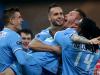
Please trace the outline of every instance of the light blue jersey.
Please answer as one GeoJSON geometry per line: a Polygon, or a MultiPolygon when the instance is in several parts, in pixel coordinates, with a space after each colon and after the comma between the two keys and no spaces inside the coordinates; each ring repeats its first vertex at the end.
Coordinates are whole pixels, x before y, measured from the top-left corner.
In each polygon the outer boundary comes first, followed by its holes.
{"type": "MultiPolygon", "coordinates": [[[[55,54],[48,52],[34,52],[33,55],[36,59],[36,61],[38,61],[41,66],[47,70],[55,74],[57,73],[58,67],[58,56],[55,54]]],[[[50,35],[49,30],[50,29],[46,29],[42,31],[35,36],[35,39],[40,40],[42,43],[53,46],[57,45],[52,36],[50,35]]]]}
{"type": "Polygon", "coordinates": [[[20,36],[17,35],[16,32],[13,31],[7,28],[4,29],[4,30],[0,32],[0,43],[1,41],[0,46],[0,72],[3,71],[6,67],[10,67],[8,66],[10,65],[14,62],[12,61],[16,61],[16,56],[15,58],[14,54],[17,50],[22,49],[21,45],[20,44],[21,40],[20,42],[20,36]],[[14,43],[14,41],[15,41],[15,42],[14,43]],[[19,45],[18,46],[18,44],[19,44],[19,45]]]}
{"type": "Polygon", "coordinates": [[[0,46],[0,72],[4,71],[5,69],[9,67],[14,71],[16,75],[21,75],[21,70],[19,69],[21,69],[20,65],[25,67],[24,68],[24,69],[22,70],[27,71],[26,69],[28,69],[28,72],[25,74],[22,75],[41,75],[37,72],[40,70],[38,67],[34,67],[35,64],[35,66],[39,63],[37,62],[36,62],[32,55],[28,53],[27,54],[24,50],[23,52],[23,48],[21,42],[21,37],[14,31],[8,28],[4,28],[4,30],[0,32],[0,43],[1,41],[0,46]]]}
{"type": "MultiPolygon", "coordinates": [[[[0,32],[0,43],[1,41],[0,46],[0,72],[4,71],[6,68],[11,67],[12,70],[13,68],[14,72],[18,72],[18,70],[16,69],[19,69],[19,64],[24,65],[33,65],[37,64],[32,61],[35,61],[33,57],[32,59],[32,56],[26,54],[28,53],[24,52],[22,46],[21,41],[21,37],[14,31],[8,28],[4,28],[4,30],[0,32]],[[19,63],[14,63],[17,62],[19,63]],[[17,66],[18,68],[16,68],[17,66]]],[[[21,75],[20,73],[15,73],[18,75],[20,74],[21,75]]]]}
{"type": "MultiPolygon", "coordinates": [[[[11,67],[9,66],[14,63],[15,61],[16,63],[16,56],[15,58],[16,53],[18,50],[22,50],[21,41],[21,39],[19,35],[15,32],[7,28],[4,28],[4,30],[0,32],[0,43],[1,41],[0,46],[0,72],[4,71],[7,67],[11,67]]],[[[19,60],[20,62],[20,59],[19,60]]]]}
{"type": "Polygon", "coordinates": [[[62,58],[63,66],[62,75],[93,75],[93,71],[95,66],[97,62],[100,57],[100,52],[96,53],[94,52],[90,52],[90,51],[86,49],[84,44],[76,43],[71,40],[71,36],[74,34],[77,34],[75,30],[72,28],[68,28],[68,29],[61,31],[60,31],[56,33],[54,38],[58,44],[62,47],[62,58]]]}

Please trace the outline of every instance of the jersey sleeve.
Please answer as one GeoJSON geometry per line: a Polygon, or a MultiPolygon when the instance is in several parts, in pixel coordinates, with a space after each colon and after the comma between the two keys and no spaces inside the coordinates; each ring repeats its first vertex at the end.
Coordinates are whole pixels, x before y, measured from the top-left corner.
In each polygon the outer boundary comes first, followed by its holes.
{"type": "Polygon", "coordinates": [[[70,39],[73,34],[76,34],[76,31],[74,29],[68,28],[68,29],[56,32],[54,36],[55,41],[61,46],[64,46],[67,41],[68,43],[68,39],[70,39]]]}
{"type": "Polygon", "coordinates": [[[66,28],[68,29],[64,30],[64,35],[68,36],[67,35],[70,37],[74,34],[77,34],[76,30],[73,28],[66,28]]]}
{"type": "Polygon", "coordinates": [[[28,57],[26,52],[23,51],[22,43],[21,42],[21,37],[17,34],[13,34],[13,33],[8,37],[13,39],[8,39],[9,48],[11,49],[13,53],[16,57],[19,64],[20,63],[22,65],[28,64],[27,63],[27,57],[28,57]],[[11,35],[15,37],[10,37],[11,35]]]}
{"type": "Polygon", "coordinates": [[[20,36],[16,34],[12,34],[13,37],[8,37],[10,38],[12,38],[8,40],[8,44],[11,49],[12,49],[13,53],[14,53],[18,50],[22,50],[23,49],[22,45],[21,38],[20,36]]]}
{"type": "Polygon", "coordinates": [[[35,35],[35,39],[39,40],[40,41],[44,41],[48,36],[48,31],[46,30],[44,30],[39,33],[35,35]]]}

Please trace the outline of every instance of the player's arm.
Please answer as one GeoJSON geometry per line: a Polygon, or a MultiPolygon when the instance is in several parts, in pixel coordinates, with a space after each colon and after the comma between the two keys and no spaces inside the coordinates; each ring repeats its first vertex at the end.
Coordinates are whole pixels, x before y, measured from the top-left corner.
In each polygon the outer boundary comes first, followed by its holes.
{"type": "Polygon", "coordinates": [[[29,48],[31,48],[37,51],[46,51],[53,52],[60,53],[61,50],[59,46],[52,46],[45,44],[40,41],[36,39],[33,39],[29,44],[29,48]]]}
{"type": "Polygon", "coordinates": [[[9,68],[5,69],[2,73],[1,71],[0,75],[15,75],[15,74],[11,68],[9,68]]]}
{"type": "Polygon", "coordinates": [[[27,55],[27,53],[20,49],[20,50],[15,51],[14,53],[17,59],[19,64],[24,65],[28,64],[27,60],[30,56],[27,55]]]}
{"type": "MultiPolygon", "coordinates": [[[[8,44],[12,51],[15,56],[16,57],[19,64],[24,65],[28,64],[27,60],[29,57],[25,51],[23,51],[23,45],[22,47],[21,37],[16,34],[12,34],[15,36],[13,39],[9,39],[8,42],[8,44]]],[[[10,36],[10,38],[11,38],[11,37],[10,36]]]]}
{"type": "Polygon", "coordinates": [[[100,37],[94,38],[90,40],[82,36],[76,35],[78,34],[73,34],[71,37],[72,40],[76,42],[88,44],[100,44],[100,41],[98,40],[100,37]]]}
{"type": "Polygon", "coordinates": [[[97,38],[97,39],[99,42],[98,46],[99,44],[100,46],[100,36],[98,37],[97,38]]]}

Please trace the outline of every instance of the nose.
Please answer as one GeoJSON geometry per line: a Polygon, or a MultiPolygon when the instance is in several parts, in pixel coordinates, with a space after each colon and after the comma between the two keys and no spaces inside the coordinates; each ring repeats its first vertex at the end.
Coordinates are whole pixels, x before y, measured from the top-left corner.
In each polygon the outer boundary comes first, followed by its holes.
{"type": "Polygon", "coordinates": [[[64,16],[60,14],[58,16],[59,19],[64,19],[64,16]]]}
{"type": "Polygon", "coordinates": [[[63,14],[59,14],[59,17],[64,17],[64,15],[63,14]]]}

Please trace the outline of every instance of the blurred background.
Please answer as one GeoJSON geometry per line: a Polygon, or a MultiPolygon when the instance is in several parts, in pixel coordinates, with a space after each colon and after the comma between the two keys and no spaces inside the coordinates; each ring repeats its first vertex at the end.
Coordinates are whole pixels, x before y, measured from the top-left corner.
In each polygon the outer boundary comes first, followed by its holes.
{"type": "MultiPolygon", "coordinates": [[[[64,11],[64,13],[67,13],[75,8],[79,8],[83,10],[87,15],[95,21],[96,21],[98,27],[100,28],[100,1],[98,0],[0,0],[0,22],[2,17],[3,11],[5,8],[14,7],[19,7],[22,11],[22,16],[24,20],[23,25],[22,23],[23,28],[28,28],[32,30],[34,34],[38,33],[39,32],[43,29],[49,26],[48,17],[48,9],[49,5],[53,3],[57,3],[57,4],[61,5],[64,11]]],[[[3,24],[1,23],[0,23],[1,26],[3,24]]]]}

